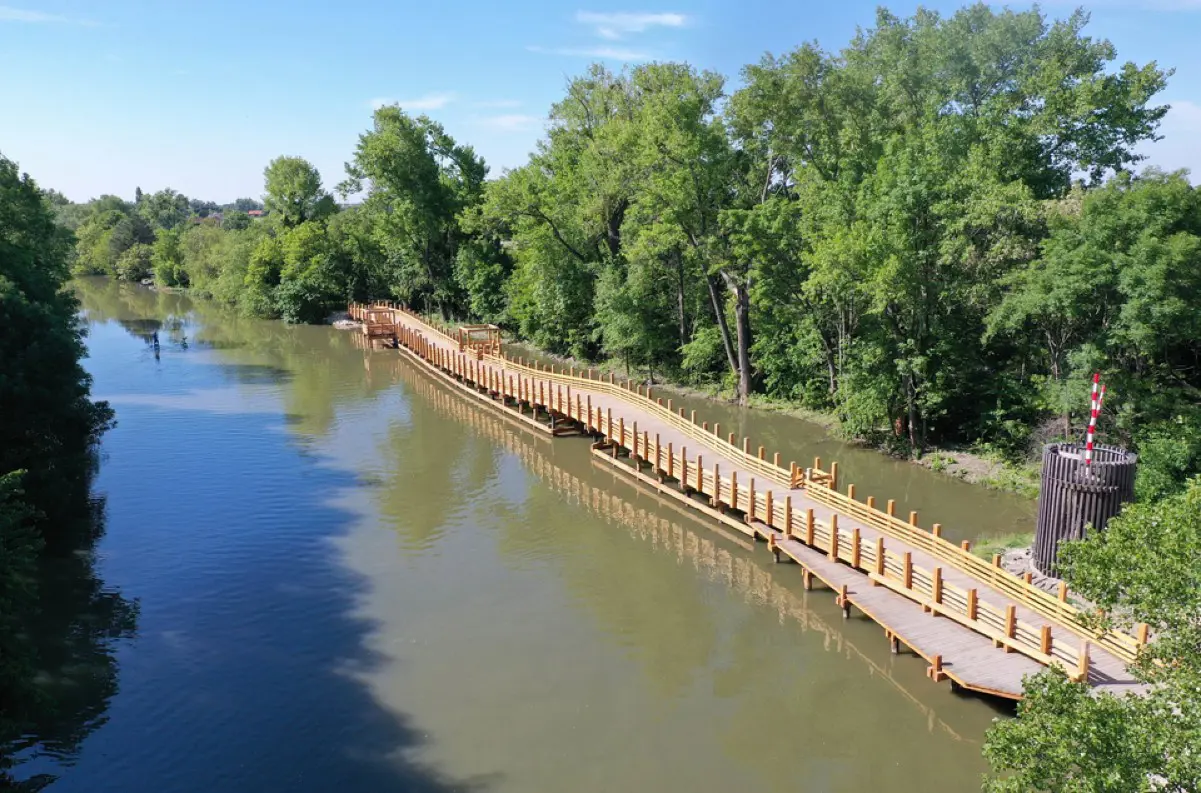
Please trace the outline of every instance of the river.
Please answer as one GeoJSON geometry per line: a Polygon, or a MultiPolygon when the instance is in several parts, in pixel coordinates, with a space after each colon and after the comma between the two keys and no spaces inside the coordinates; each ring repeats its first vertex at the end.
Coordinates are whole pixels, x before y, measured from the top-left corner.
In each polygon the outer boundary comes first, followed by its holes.
{"type": "MultiPolygon", "coordinates": [[[[769,555],[593,465],[585,438],[543,439],[434,382],[393,351],[363,351],[348,332],[240,318],[207,303],[103,280],[80,280],[95,395],[112,403],[120,424],[106,436],[95,491],[104,499],[106,532],[97,546],[95,568],[105,590],[137,605],[136,629],[103,640],[115,666],[116,682],[94,697],[104,704],[69,751],[41,751],[18,770],[57,775],[52,791],[672,791],[961,791],[979,788],[982,734],[1005,709],[926,681],[923,661],[890,654],[880,627],[860,617],[844,621],[828,591],[804,592],[795,567],[771,564],[769,555]]],[[[970,537],[1005,531],[1026,506],[909,467],[864,457],[847,466],[888,494],[917,494],[934,505],[942,492],[966,519],[979,497],[970,537]]],[[[795,443],[812,425],[776,415],[770,419],[774,442],[795,443]]]]}

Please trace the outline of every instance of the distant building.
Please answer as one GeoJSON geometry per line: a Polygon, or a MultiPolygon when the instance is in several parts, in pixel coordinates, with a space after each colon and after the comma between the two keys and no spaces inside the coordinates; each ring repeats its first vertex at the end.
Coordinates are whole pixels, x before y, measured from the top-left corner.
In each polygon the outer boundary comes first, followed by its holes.
{"type": "Polygon", "coordinates": [[[264,210],[252,209],[246,213],[251,217],[262,217],[266,214],[264,210]]]}

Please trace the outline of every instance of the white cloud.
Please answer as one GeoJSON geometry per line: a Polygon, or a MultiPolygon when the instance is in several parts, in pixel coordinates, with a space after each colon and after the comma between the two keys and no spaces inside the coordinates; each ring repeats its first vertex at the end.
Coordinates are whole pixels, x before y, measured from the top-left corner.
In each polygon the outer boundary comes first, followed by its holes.
{"type": "Polygon", "coordinates": [[[532,45],[527,47],[527,51],[544,54],[625,61],[641,61],[650,60],[653,56],[646,52],[622,48],[605,46],[577,48],[548,48],[532,45]]]}
{"type": "Polygon", "coordinates": [[[54,14],[0,5],[0,22],[15,22],[39,24],[62,24],[86,26],[97,26],[96,22],[87,19],[54,14]]]}
{"type": "Polygon", "coordinates": [[[593,27],[596,34],[606,39],[617,40],[631,33],[642,33],[654,27],[669,27],[676,28],[683,27],[687,22],[687,17],[679,13],[625,12],[603,13],[583,11],[576,11],[576,21],[593,27]]]}
{"type": "Polygon", "coordinates": [[[497,99],[493,100],[483,100],[474,102],[473,106],[479,108],[514,108],[522,106],[523,102],[519,100],[507,99],[497,99]]]}
{"type": "Polygon", "coordinates": [[[404,100],[382,97],[372,98],[368,103],[373,110],[392,104],[399,104],[401,108],[407,111],[414,110],[433,110],[440,109],[454,101],[455,97],[454,93],[433,93],[412,99],[404,100]]]}
{"type": "Polygon", "coordinates": [[[521,114],[503,114],[494,116],[485,117],[478,120],[479,125],[498,131],[509,132],[524,131],[536,128],[542,119],[536,116],[521,114]]]}

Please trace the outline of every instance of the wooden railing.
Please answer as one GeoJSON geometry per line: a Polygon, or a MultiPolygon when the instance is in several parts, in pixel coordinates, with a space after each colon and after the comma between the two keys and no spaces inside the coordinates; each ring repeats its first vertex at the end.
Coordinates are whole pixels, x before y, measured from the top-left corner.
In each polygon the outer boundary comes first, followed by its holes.
{"type": "MultiPolygon", "coordinates": [[[[888,500],[886,510],[878,510],[872,497],[865,503],[854,498],[854,484],[846,495],[838,491],[838,462],[823,470],[820,458],[808,469],[780,467],[778,453],[767,461],[762,446],[752,455],[747,438],[740,449],[731,438],[721,439],[719,426],[703,425],[654,396],[651,389],[598,376],[589,370],[562,369],[476,351],[453,353],[424,339],[423,331],[441,336],[449,345],[459,345],[453,329],[435,327],[430,321],[400,306],[388,306],[418,322],[422,332],[396,323],[399,341],[438,367],[497,396],[556,413],[606,437],[651,465],[657,474],[666,475],[786,534],[809,516],[771,502],[755,479],[742,483],[703,466],[703,453],[690,462],[687,447],[677,450],[620,416],[592,405],[590,392],[611,395],[651,413],[703,447],[716,448],[721,456],[768,481],[792,489],[803,487],[806,496],[831,509],[977,580],[1038,615],[1056,621],[1086,643],[1077,649],[1052,634],[1050,626],[1028,624],[982,600],[974,590],[964,590],[942,580],[942,566],[929,571],[885,549],[881,568],[874,544],[870,549],[855,539],[859,532],[836,528],[835,559],[853,562],[874,581],[921,602],[928,609],[955,619],[1010,649],[1017,650],[1045,664],[1056,664],[1077,675],[1090,641],[1130,664],[1147,641],[1146,626],[1139,625],[1137,637],[1118,631],[1095,631],[1076,607],[1068,601],[1063,586],[1058,598],[971,553],[967,543],[957,545],[944,539],[937,523],[930,532],[917,526],[917,512],[910,512],[908,522],[896,517],[896,503],[888,500]]],[[[829,552],[831,531],[819,521],[814,524],[815,548],[829,552]]],[[[366,307],[352,305],[351,316],[359,319],[366,307]]]]}

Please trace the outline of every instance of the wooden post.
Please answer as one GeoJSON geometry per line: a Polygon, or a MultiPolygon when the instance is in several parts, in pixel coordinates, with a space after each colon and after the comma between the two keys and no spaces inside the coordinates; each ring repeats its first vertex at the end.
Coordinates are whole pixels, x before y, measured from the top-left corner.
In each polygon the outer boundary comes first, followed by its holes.
{"type": "Polygon", "coordinates": [[[1090,660],[1090,644],[1086,639],[1082,644],[1078,660],[1078,664],[1076,678],[1079,681],[1087,681],[1089,672],[1090,660]]]}
{"type": "Polygon", "coordinates": [[[807,569],[802,569],[802,578],[803,588],[807,591],[812,590],[812,573],[807,569]]]}
{"type": "Polygon", "coordinates": [[[847,485],[847,495],[848,499],[853,501],[855,498],[855,486],[853,483],[847,485]]]}
{"type": "Polygon", "coordinates": [[[1136,636],[1139,646],[1144,646],[1149,642],[1149,627],[1147,623],[1141,622],[1137,624],[1136,631],[1136,636]]]}
{"type": "Polygon", "coordinates": [[[1050,656],[1052,651],[1052,629],[1050,625],[1044,625],[1041,627],[1040,640],[1040,651],[1045,655],[1050,656]]]}
{"type": "Polygon", "coordinates": [[[785,507],[785,536],[790,539],[792,538],[792,533],[793,529],[792,522],[793,518],[792,513],[791,495],[786,496],[785,507]]]}
{"type": "MultiPolygon", "coordinates": [[[[881,578],[886,577],[886,555],[883,536],[878,536],[875,545],[875,573],[881,578]]],[[[873,580],[873,586],[881,586],[880,582],[873,580]]]]}
{"type": "Polygon", "coordinates": [[[861,534],[859,528],[853,528],[851,536],[851,566],[856,569],[860,569],[861,559],[861,534]]]}
{"type": "Polygon", "coordinates": [[[1068,599],[1068,587],[1066,582],[1060,581],[1058,588],[1058,600],[1061,602],[1066,603],[1068,599]]]}
{"type": "Polygon", "coordinates": [[[735,433],[728,433],[727,443],[732,447],[736,447],[735,442],[735,433]]]}
{"type": "Polygon", "coordinates": [[[918,524],[918,513],[915,511],[911,511],[909,514],[909,525],[916,527],[918,524]]]}
{"type": "MultiPolygon", "coordinates": [[[[1009,604],[1006,609],[1005,630],[1005,634],[1007,638],[1012,639],[1015,637],[1016,629],[1016,606],[1013,604],[1009,604]]],[[[1008,653],[1013,651],[1008,642],[1005,646],[1004,651],[1008,653]]]]}
{"type": "MultiPolygon", "coordinates": [[[[643,433],[643,443],[642,445],[643,459],[650,463],[649,442],[649,436],[648,432],[644,430],[643,433]]],[[[656,466],[658,461],[656,460],[656,466]]]]}
{"type": "Polygon", "coordinates": [[[679,478],[679,482],[681,489],[687,492],[688,484],[688,464],[687,451],[686,447],[683,446],[681,456],[681,474],[679,478]]]}
{"type": "Polygon", "coordinates": [[[639,441],[638,422],[634,421],[632,426],[633,444],[631,456],[636,465],[638,461],[639,441]]]}
{"type": "Polygon", "coordinates": [[[779,469],[780,467],[780,453],[776,451],[773,455],[773,467],[779,469]]]}
{"type": "Polygon", "coordinates": [[[769,489],[769,490],[765,492],[765,522],[770,526],[774,526],[773,495],[773,491],[769,489]]]}
{"type": "Polygon", "coordinates": [[[935,566],[932,572],[932,599],[935,604],[942,605],[942,590],[943,586],[942,575],[942,570],[940,566],[935,566]]]}
{"type": "Polygon", "coordinates": [[[675,473],[673,444],[669,442],[668,447],[668,463],[667,474],[669,478],[675,478],[675,473]]]}
{"type": "Polygon", "coordinates": [[[942,534],[942,527],[940,523],[933,523],[932,526],[932,532],[933,536],[941,538],[942,534]]]}
{"type": "Polygon", "coordinates": [[[887,502],[887,514],[891,517],[895,517],[896,508],[895,501],[896,500],[890,499],[887,502]]]}
{"type": "Polygon", "coordinates": [[[703,492],[703,456],[698,455],[696,466],[696,492],[703,492]]]}
{"type": "Polygon", "coordinates": [[[703,422],[702,429],[707,432],[709,429],[708,422],[703,422]]]}
{"type": "Polygon", "coordinates": [[[713,432],[716,437],[720,438],[720,423],[715,423],[713,432]]]}
{"type": "Polygon", "coordinates": [[[720,491],[721,487],[720,476],[720,466],[716,462],[714,465],[714,489],[713,500],[714,506],[720,506],[720,491]]]}
{"type": "Polygon", "coordinates": [[[967,616],[969,620],[975,621],[978,617],[978,594],[977,589],[973,588],[967,591],[967,616]]]}
{"type": "Polygon", "coordinates": [[[625,436],[624,417],[619,417],[619,447],[625,447],[625,436]]]}
{"type": "Polygon", "coordinates": [[[941,653],[933,657],[930,668],[927,671],[928,676],[935,682],[940,682],[946,679],[947,675],[943,670],[942,659],[941,653]]]}
{"type": "Polygon", "coordinates": [[[696,412],[695,410],[691,410],[690,415],[690,420],[692,424],[696,424],[696,412]]]}
{"type": "Polygon", "coordinates": [[[994,554],[993,558],[992,563],[995,568],[1000,568],[1001,564],[1001,554],[994,554]]]}
{"type": "Polygon", "coordinates": [[[850,615],[850,608],[851,604],[849,599],[848,588],[847,584],[841,584],[838,597],[836,601],[837,605],[841,607],[843,618],[848,619],[850,615]]]}
{"type": "Polygon", "coordinates": [[[970,553],[971,549],[971,542],[967,540],[961,541],[961,550],[966,553],[970,553]]]}
{"type": "Polygon", "coordinates": [[[606,408],[606,421],[604,429],[605,432],[611,439],[612,435],[612,428],[613,424],[612,421],[611,408],[606,408]]]}
{"type": "Polygon", "coordinates": [[[903,554],[903,580],[904,588],[908,590],[912,588],[913,576],[912,553],[908,551],[903,554]]]}
{"type": "Polygon", "coordinates": [[[831,463],[831,467],[829,485],[830,489],[837,490],[838,482],[839,465],[836,461],[831,463]]]}
{"type": "Polygon", "coordinates": [[[821,457],[814,457],[813,470],[816,471],[821,471],[821,457]]]}
{"type": "Polygon", "coordinates": [[[738,509],[739,495],[737,477],[737,471],[733,471],[731,475],[731,497],[730,506],[735,509],[738,509]]]}
{"type": "Polygon", "coordinates": [[[749,438],[745,437],[743,439],[743,452],[745,455],[749,455],[749,438]]]}
{"type": "Polygon", "coordinates": [[[758,459],[765,460],[765,447],[759,445],[758,450],[758,459]]]}
{"type": "Polygon", "coordinates": [[[754,478],[750,478],[748,486],[748,505],[747,514],[748,520],[752,521],[755,520],[756,499],[755,488],[755,482],[754,478]]]}
{"type": "Polygon", "coordinates": [[[586,399],[586,404],[588,419],[586,429],[590,431],[594,429],[593,420],[593,411],[590,393],[586,399]]]}
{"type": "Polygon", "coordinates": [[[869,509],[875,509],[875,496],[868,496],[867,501],[866,499],[866,504],[869,509]]]}
{"type": "Polygon", "coordinates": [[[808,546],[815,547],[815,526],[814,509],[808,508],[806,515],[806,537],[805,541],[808,546]]]}
{"type": "Polygon", "coordinates": [[[834,561],[838,561],[839,555],[839,542],[838,519],[837,513],[832,513],[829,520],[830,541],[828,551],[828,558],[834,561]]]}

